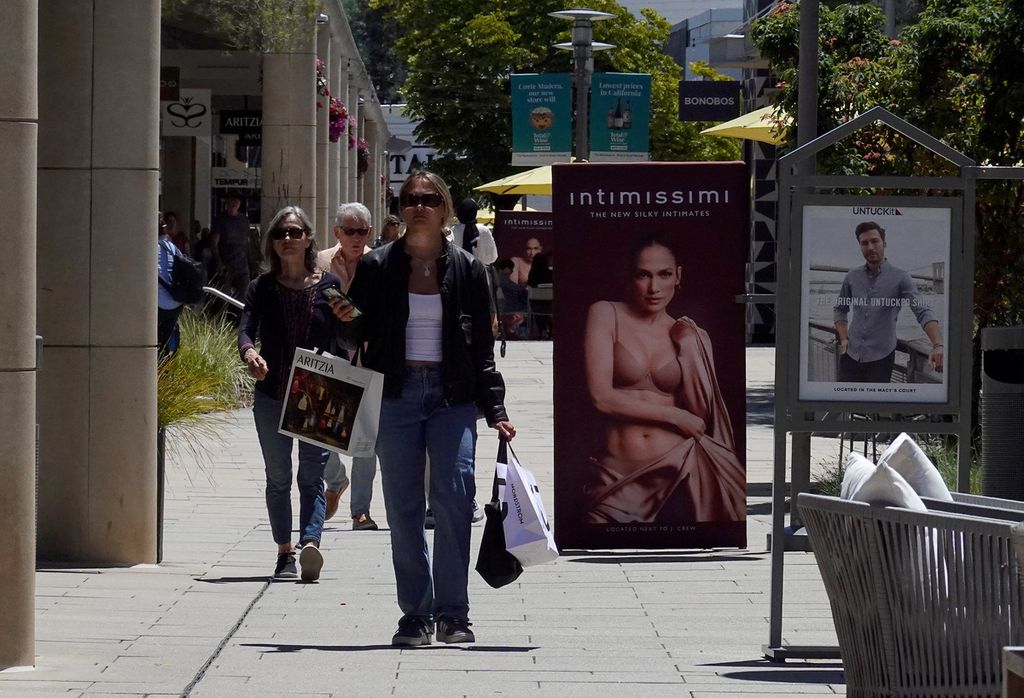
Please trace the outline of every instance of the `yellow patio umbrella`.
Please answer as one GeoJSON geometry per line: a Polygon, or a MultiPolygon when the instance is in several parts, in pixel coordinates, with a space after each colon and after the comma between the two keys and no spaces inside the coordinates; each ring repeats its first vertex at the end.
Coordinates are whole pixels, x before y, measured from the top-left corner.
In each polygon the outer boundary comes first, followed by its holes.
{"type": "MultiPolygon", "coordinates": [[[[478,223],[489,225],[494,222],[496,215],[494,211],[488,208],[478,210],[476,219],[478,223]]],[[[516,211],[535,211],[535,209],[528,206],[524,208],[521,201],[511,210],[516,211]]]]}
{"type": "Polygon", "coordinates": [[[475,187],[475,190],[502,195],[545,195],[550,196],[552,192],[552,182],[551,165],[535,168],[525,171],[475,187]]]}
{"type": "MultiPolygon", "coordinates": [[[[769,106],[758,109],[726,122],[708,128],[701,131],[701,135],[732,137],[759,141],[775,145],[784,142],[786,135],[786,126],[778,129],[772,114],[774,107],[769,106]]],[[[784,120],[787,126],[791,121],[787,115],[784,120]]]]}

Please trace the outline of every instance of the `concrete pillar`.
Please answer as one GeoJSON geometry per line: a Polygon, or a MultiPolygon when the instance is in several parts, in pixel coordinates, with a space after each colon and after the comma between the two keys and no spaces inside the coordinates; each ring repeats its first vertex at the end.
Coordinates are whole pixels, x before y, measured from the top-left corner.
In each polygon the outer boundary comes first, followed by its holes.
{"type": "MultiPolygon", "coordinates": [[[[350,135],[354,135],[357,139],[361,134],[359,130],[359,115],[360,111],[358,102],[359,96],[358,83],[359,77],[353,73],[349,73],[349,100],[348,105],[350,117],[350,124],[356,124],[350,127],[350,135]]],[[[348,176],[345,201],[361,201],[358,185],[357,158],[357,149],[354,144],[351,149],[347,149],[348,169],[348,176]]]]}
{"type": "MultiPolygon", "coordinates": [[[[357,185],[359,194],[359,201],[369,208],[373,205],[373,189],[370,185],[370,169],[359,176],[357,185]]],[[[359,125],[358,132],[361,139],[369,142],[369,132],[367,128],[367,119],[362,110],[359,110],[359,125]]]]}
{"type": "MultiPolygon", "coordinates": [[[[349,202],[349,178],[348,127],[338,142],[337,156],[338,160],[337,172],[338,178],[337,188],[338,192],[338,204],[349,202]]],[[[339,89],[338,93],[341,97],[350,113],[352,109],[349,86],[350,82],[347,67],[348,60],[346,56],[338,66],[339,89]]]]}
{"type": "MultiPolygon", "coordinates": [[[[338,142],[328,142],[328,162],[327,169],[328,189],[327,202],[328,222],[329,226],[333,225],[334,215],[340,202],[341,155],[347,136],[343,132],[338,142]]],[[[344,103],[346,96],[343,86],[343,76],[347,74],[347,68],[340,55],[341,43],[338,39],[332,39],[330,47],[331,56],[330,87],[331,93],[344,103]]]]}
{"type": "Polygon", "coordinates": [[[379,131],[377,121],[366,120],[365,130],[369,148],[369,167],[364,177],[367,185],[368,193],[367,207],[371,210],[374,221],[380,220],[380,185],[379,178],[380,174],[379,165],[379,131]]]}
{"type": "Polygon", "coordinates": [[[289,53],[267,53],[263,55],[262,214],[264,227],[282,206],[287,204],[301,206],[309,216],[315,215],[316,191],[316,59],[314,27],[310,25],[308,38],[300,47],[289,53]]]}
{"type": "MultiPolygon", "coordinates": [[[[314,219],[317,243],[320,249],[325,249],[330,235],[330,226],[328,222],[329,178],[329,159],[328,155],[330,98],[317,95],[317,101],[323,106],[317,109],[316,120],[316,204],[314,219]]],[[[327,89],[334,95],[330,88],[331,84],[331,76],[334,71],[333,61],[331,53],[330,28],[328,24],[317,25],[316,43],[318,57],[324,64],[325,76],[327,80],[327,89]]]]}
{"type": "Polygon", "coordinates": [[[39,373],[40,468],[38,545],[40,558],[111,564],[153,563],[156,559],[156,222],[158,179],[158,131],[160,0],[39,0],[40,42],[39,237],[38,309],[45,359],[39,373]]]}
{"type": "Polygon", "coordinates": [[[375,221],[383,218],[384,185],[380,180],[383,175],[386,181],[386,169],[384,165],[385,129],[382,122],[374,122],[374,128],[372,146],[372,167],[374,174],[374,209],[375,221]]]}
{"type": "Polygon", "coordinates": [[[36,169],[38,131],[37,61],[38,49],[37,0],[9,0],[0,7],[0,141],[0,201],[4,202],[9,234],[5,235],[4,256],[6,272],[0,276],[0,396],[0,473],[0,530],[5,531],[6,542],[0,551],[0,563],[5,571],[0,580],[0,669],[34,665],[35,519],[36,325],[36,260],[37,202],[36,169]]]}

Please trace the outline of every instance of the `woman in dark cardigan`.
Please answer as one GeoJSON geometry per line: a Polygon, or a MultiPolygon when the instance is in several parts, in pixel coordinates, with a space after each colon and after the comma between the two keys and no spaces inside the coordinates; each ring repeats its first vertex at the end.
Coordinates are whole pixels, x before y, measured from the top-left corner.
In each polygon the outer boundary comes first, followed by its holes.
{"type": "MultiPolygon", "coordinates": [[[[315,266],[316,250],[312,225],[304,210],[295,206],[287,206],[278,212],[267,228],[264,252],[271,268],[248,285],[238,338],[238,351],[256,381],[253,412],[266,469],[266,502],[274,540],[279,548],[274,577],[293,578],[297,576],[295,549],[291,539],[292,521],[291,491],[293,439],[278,432],[282,405],[289,388],[287,383],[296,348],[326,348],[332,346],[339,326],[322,292],[329,287],[340,288],[340,280],[333,274],[320,272],[315,266]]],[[[325,509],[322,477],[328,454],[324,448],[300,441],[297,477],[300,500],[299,524],[301,552],[299,558],[303,581],[313,581],[319,578],[324,559],[319,549],[325,509]]]]}

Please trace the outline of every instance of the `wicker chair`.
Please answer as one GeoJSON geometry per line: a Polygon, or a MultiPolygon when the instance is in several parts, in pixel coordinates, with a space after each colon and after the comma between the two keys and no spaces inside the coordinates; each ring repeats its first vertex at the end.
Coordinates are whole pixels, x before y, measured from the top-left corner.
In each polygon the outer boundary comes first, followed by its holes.
{"type": "Polygon", "coordinates": [[[1021,592],[1012,534],[1015,522],[960,514],[914,511],[876,506],[810,494],[800,494],[798,500],[830,602],[845,670],[848,695],[878,697],[999,696],[1001,687],[1001,650],[1003,646],[1024,644],[1024,619],[1021,612],[1021,592]]]}

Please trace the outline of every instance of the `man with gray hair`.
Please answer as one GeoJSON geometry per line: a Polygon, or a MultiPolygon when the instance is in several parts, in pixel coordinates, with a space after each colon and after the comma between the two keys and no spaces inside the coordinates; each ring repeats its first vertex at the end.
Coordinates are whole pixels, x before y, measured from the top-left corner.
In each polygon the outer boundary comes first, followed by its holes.
{"type": "MultiPolygon", "coordinates": [[[[316,266],[323,271],[335,273],[341,280],[342,290],[347,292],[354,278],[358,262],[363,255],[372,249],[366,245],[372,237],[371,213],[363,204],[356,202],[341,204],[336,213],[333,233],[338,242],[332,247],[318,253],[316,266]]],[[[376,457],[352,458],[352,491],[350,509],[353,530],[377,530],[377,525],[369,514],[373,483],[376,473],[376,457]]],[[[344,465],[336,451],[331,453],[324,471],[326,505],[325,520],[331,519],[337,511],[342,494],[350,485],[344,465]]]]}

